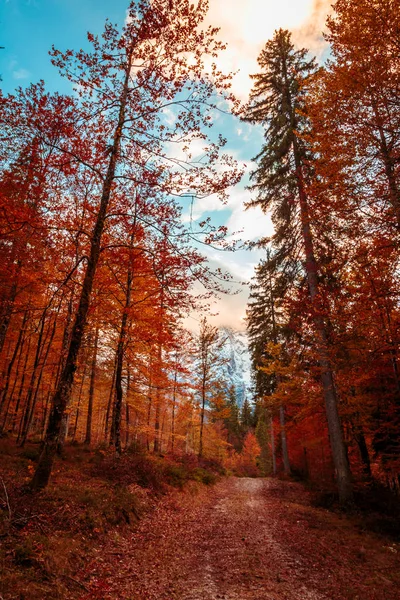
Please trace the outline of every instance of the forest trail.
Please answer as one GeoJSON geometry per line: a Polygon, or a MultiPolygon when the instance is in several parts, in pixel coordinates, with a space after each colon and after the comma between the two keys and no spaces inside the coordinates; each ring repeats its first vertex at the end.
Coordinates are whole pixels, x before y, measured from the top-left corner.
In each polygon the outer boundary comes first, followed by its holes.
{"type": "Polygon", "coordinates": [[[94,598],[133,600],[223,600],[396,600],[400,598],[400,546],[378,536],[361,531],[343,515],[312,507],[302,485],[265,479],[230,478],[221,480],[215,487],[198,494],[181,493],[171,496],[142,521],[137,531],[128,538],[113,537],[102,547],[98,548],[97,557],[92,563],[85,584],[89,592],[84,598],[94,598]]]}

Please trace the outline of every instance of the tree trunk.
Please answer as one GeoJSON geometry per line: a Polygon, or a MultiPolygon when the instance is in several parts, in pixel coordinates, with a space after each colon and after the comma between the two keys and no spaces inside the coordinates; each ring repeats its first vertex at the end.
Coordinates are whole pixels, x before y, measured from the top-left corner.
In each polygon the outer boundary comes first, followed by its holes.
{"type": "MultiPolygon", "coordinates": [[[[281,404],[279,408],[280,419],[281,435],[282,457],[283,459],[284,471],[286,475],[290,476],[291,472],[287,443],[285,419],[285,410],[283,405],[281,404]]],[[[275,301],[272,282],[271,272],[268,268],[269,277],[270,307],[271,311],[272,327],[274,345],[278,343],[278,336],[275,312],[275,301]]],[[[268,252],[267,259],[269,264],[270,257],[268,252]]],[[[279,383],[279,379],[277,376],[277,383],[279,383]]],[[[276,463],[275,468],[276,470],[276,463]]]]}
{"type": "MultiPolygon", "coordinates": [[[[25,327],[28,316],[28,311],[25,311],[21,327],[19,333],[17,341],[10,361],[7,367],[6,375],[5,380],[4,387],[1,394],[0,407],[0,414],[1,414],[7,395],[9,387],[13,365],[18,355],[20,348],[22,349],[23,343],[24,341],[25,327]]],[[[8,410],[9,402],[7,408],[8,410]]],[[[4,422],[7,418],[6,416],[4,422]]]]}
{"type": "Polygon", "coordinates": [[[337,399],[328,349],[329,343],[325,325],[318,306],[318,285],[317,266],[315,258],[312,235],[310,225],[310,219],[307,196],[305,190],[299,152],[297,146],[297,141],[295,137],[293,143],[296,170],[296,174],[300,204],[301,222],[306,261],[305,266],[310,296],[314,311],[313,318],[316,334],[316,347],[321,374],[321,378],[324,396],[330,441],[335,470],[340,502],[344,504],[351,502],[353,497],[351,475],[338,410],[337,399]]]}
{"type": "Polygon", "coordinates": [[[29,358],[30,349],[31,341],[31,336],[28,339],[28,345],[24,363],[20,385],[18,393],[17,401],[15,406],[14,411],[12,422],[12,432],[14,432],[16,428],[18,413],[23,391],[29,358]]]}
{"type": "Polygon", "coordinates": [[[174,453],[175,439],[175,421],[176,401],[177,379],[177,368],[175,368],[174,381],[173,391],[172,406],[172,411],[171,432],[171,451],[172,455],[174,453]]]}
{"type": "Polygon", "coordinates": [[[86,433],[84,443],[90,445],[92,440],[92,429],[93,407],[95,385],[96,373],[97,353],[98,347],[99,329],[99,325],[97,324],[95,332],[95,335],[93,352],[91,368],[91,373],[89,390],[88,405],[88,409],[86,427],[86,433]]]}
{"type": "Polygon", "coordinates": [[[133,259],[132,255],[135,232],[134,228],[130,241],[130,252],[128,270],[127,274],[126,289],[125,304],[122,317],[116,356],[115,394],[115,401],[113,411],[112,428],[111,433],[110,444],[115,446],[115,450],[118,456],[122,453],[121,434],[122,406],[123,398],[122,378],[124,357],[126,341],[128,331],[129,313],[131,305],[131,299],[133,276],[133,259]]]}
{"type": "Polygon", "coordinates": [[[54,320],[50,338],[42,361],[42,365],[39,373],[35,391],[32,401],[31,406],[30,412],[25,432],[23,432],[23,438],[21,442],[21,447],[25,444],[29,431],[33,418],[40,386],[42,380],[44,369],[46,365],[49,353],[54,337],[56,329],[57,318],[55,316],[54,320]]]}
{"type": "Polygon", "coordinates": [[[276,475],[277,471],[276,460],[276,456],[275,439],[274,428],[273,419],[272,416],[270,420],[271,440],[271,449],[272,459],[273,475],[276,475]]]}
{"type": "MultiPolygon", "coordinates": [[[[116,372],[117,366],[117,353],[115,356],[113,368],[113,374],[111,382],[111,385],[108,397],[107,407],[106,411],[104,427],[104,440],[107,441],[108,439],[109,425],[111,409],[113,404],[113,397],[115,385],[116,372]]],[[[112,428],[112,424],[110,430],[110,432],[112,428]]]]}
{"type": "Polygon", "coordinates": [[[95,226],[90,241],[90,251],[75,320],[72,330],[66,361],[53,400],[43,449],[35,472],[31,482],[31,488],[36,491],[42,489],[48,484],[57,448],[64,412],[69,402],[77,364],[78,353],[80,349],[85,329],[94,279],[100,254],[102,236],[106,217],[120,152],[122,134],[124,125],[128,98],[133,45],[127,59],[126,71],[119,106],[118,122],[114,134],[113,142],[106,176],[104,180],[100,204],[95,226]]]}
{"type": "Polygon", "coordinates": [[[200,428],[199,451],[198,455],[200,459],[201,458],[203,454],[203,434],[205,414],[206,395],[206,391],[205,386],[206,386],[205,377],[203,377],[202,385],[201,406],[200,428]]]}
{"type": "Polygon", "coordinates": [[[5,301],[5,305],[3,307],[2,313],[0,321],[0,352],[1,354],[4,345],[7,333],[13,310],[15,301],[17,294],[17,283],[13,283],[11,289],[9,298],[5,301]]]}
{"type": "Polygon", "coordinates": [[[29,427],[31,416],[32,399],[33,395],[37,372],[41,356],[43,346],[42,342],[46,320],[47,307],[42,314],[40,323],[40,327],[36,350],[35,357],[25,403],[25,407],[19,434],[18,437],[18,441],[23,446],[25,442],[29,427]]]}
{"type": "Polygon", "coordinates": [[[85,364],[80,387],[79,392],[77,407],[73,432],[72,438],[74,442],[76,438],[76,436],[80,411],[80,406],[82,398],[83,389],[86,376],[87,369],[85,364]]]}
{"type": "Polygon", "coordinates": [[[281,434],[282,454],[284,469],[285,474],[290,476],[291,470],[289,459],[287,444],[285,425],[285,415],[284,406],[280,404],[280,418],[281,434]]]}
{"type": "Polygon", "coordinates": [[[129,366],[128,365],[127,380],[127,384],[125,404],[125,422],[126,427],[125,434],[125,448],[128,448],[130,439],[130,414],[129,397],[131,377],[130,372],[129,366]]]}

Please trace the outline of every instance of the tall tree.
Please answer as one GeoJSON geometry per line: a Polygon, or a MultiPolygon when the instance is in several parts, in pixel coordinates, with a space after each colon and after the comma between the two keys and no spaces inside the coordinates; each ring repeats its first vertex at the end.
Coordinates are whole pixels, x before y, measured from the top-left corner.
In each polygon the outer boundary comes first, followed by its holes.
{"type": "Polygon", "coordinates": [[[304,104],[308,78],[314,74],[316,69],[314,61],[306,60],[307,50],[295,50],[288,31],[279,30],[266,45],[258,59],[261,72],[253,76],[254,84],[245,116],[248,121],[265,126],[265,142],[256,160],[258,168],[252,173],[253,187],[257,194],[249,205],[259,205],[264,210],[271,210],[275,231],[272,242],[279,249],[288,248],[288,253],[293,252],[293,242],[301,240],[301,248],[304,259],[304,268],[307,279],[315,334],[315,345],[319,363],[332,451],[340,499],[344,504],[352,499],[352,483],[338,410],[338,406],[329,351],[329,343],[326,326],[321,309],[318,276],[318,269],[312,225],[313,221],[307,186],[312,174],[309,166],[310,152],[303,138],[309,127],[304,104]]]}
{"type": "Polygon", "coordinates": [[[216,375],[216,370],[221,363],[220,351],[224,341],[220,339],[218,328],[210,325],[204,316],[201,322],[199,334],[195,350],[195,359],[196,365],[198,394],[200,399],[200,421],[199,444],[199,449],[198,454],[200,458],[203,454],[204,446],[204,430],[206,414],[206,410],[212,391],[212,387],[213,381],[216,375]]]}

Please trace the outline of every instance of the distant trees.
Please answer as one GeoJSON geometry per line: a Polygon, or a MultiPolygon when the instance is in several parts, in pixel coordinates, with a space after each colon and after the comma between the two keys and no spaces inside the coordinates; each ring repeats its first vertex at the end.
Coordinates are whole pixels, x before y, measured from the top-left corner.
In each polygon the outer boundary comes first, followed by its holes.
{"type": "Polygon", "coordinates": [[[203,456],[203,437],[207,404],[211,401],[212,394],[218,393],[218,383],[216,380],[216,371],[223,361],[220,354],[221,347],[224,342],[220,337],[218,328],[210,325],[204,316],[200,324],[200,329],[195,350],[195,363],[198,394],[200,401],[200,420],[199,443],[199,456],[203,456]]]}

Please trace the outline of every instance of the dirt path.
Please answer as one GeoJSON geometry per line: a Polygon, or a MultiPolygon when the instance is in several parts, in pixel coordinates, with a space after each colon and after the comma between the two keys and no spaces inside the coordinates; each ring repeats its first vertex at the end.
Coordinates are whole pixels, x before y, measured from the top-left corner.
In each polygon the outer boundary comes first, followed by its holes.
{"type": "Polygon", "coordinates": [[[91,565],[85,584],[90,592],[81,599],[97,598],[120,600],[218,600],[400,600],[400,547],[374,535],[360,532],[346,517],[311,507],[304,491],[300,485],[259,479],[232,478],[221,481],[217,486],[199,495],[183,494],[171,497],[142,522],[137,532],[128,539],[110,539],[106,546],[98,549],[98,556],[91,565]]]}

